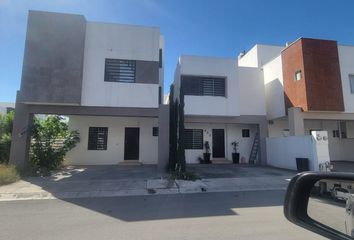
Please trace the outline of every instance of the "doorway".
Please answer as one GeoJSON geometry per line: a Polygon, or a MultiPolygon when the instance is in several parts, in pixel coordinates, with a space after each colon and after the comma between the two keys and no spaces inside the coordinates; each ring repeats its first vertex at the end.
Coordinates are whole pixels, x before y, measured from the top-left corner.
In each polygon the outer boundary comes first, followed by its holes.
{"type": "Polygon", "coordinates": [[[139,128],[125,128],[125,133],[124,152],[124,160],[138,160],[139,158],[139,137],[140,133],[139,128]]]}
{"type": "Polygon", "coordinates": [[[212,152],[213,158],[225,158],[225,136],[224,129],[212,129],[212,152]]]}

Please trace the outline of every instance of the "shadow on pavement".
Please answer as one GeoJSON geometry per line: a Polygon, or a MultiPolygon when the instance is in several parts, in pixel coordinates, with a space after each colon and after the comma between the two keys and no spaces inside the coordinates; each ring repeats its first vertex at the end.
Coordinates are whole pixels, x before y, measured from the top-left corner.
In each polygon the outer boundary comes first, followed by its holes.
{"type": "MultiPolygon", "coordinates": [[[[70,197],[70,192],[81,191],[113,191],[124,190],[130,187],[138,189],[146,189],[146,180],[161,177],[158,172],[155,166],[81,166],[79,167],[69,167],[47,178],[28,178],[27,180],[40,189],[43,189],[64,202],[70,203],[108,216],[126,221],[141,221],[163,219],[188,218],[192,218],[216,216],[231,216],[238,215],[237,208],[243,208],[277,206],[283,206],[284,190],[258,191],[232,192],[185,194],[172,194],[150,195],[131,196],[78,198],[63,197],[60,193],[67,191],[70,197]],[[119,181],[120,186],[116,187],[119,181]]],[[[190,166],[189,169],[204,177],[210,176],[213,171],[219,177],[228,177],[269,176],[288,175],[288,171],[264,167],[224,166],[220,165],[208,166],[190,166]]]]}
{"type": "Polygon", "coordinates": [[[247,208],[262,207],[279,206],[283,206],[284,191],[278,190],[272,191],[239,192],[215,193],[188,194],[168,195],[144,196],[115,197],[105,198],[65,199],[65,201],[124,221],[141,221],[166,219],[187,218],[195,218],[217,216],[233,216],[238,215],[237,208],[247,208]]]}

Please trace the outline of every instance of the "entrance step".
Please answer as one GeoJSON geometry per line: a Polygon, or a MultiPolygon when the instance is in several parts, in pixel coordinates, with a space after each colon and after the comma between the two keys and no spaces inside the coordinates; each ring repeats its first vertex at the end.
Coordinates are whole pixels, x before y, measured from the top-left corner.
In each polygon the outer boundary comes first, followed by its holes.
{"type": "Polygon", "coordinates": [[[232,161],[225,159],[213,159],[212,162],[212,164],[232,164],[232,161]]]}
{"type": "Polygon", "coordinates": [[[132,166],[143,165],[137,160],[125,160],[127,161],[119,162],[118,165],[132,166]]]}

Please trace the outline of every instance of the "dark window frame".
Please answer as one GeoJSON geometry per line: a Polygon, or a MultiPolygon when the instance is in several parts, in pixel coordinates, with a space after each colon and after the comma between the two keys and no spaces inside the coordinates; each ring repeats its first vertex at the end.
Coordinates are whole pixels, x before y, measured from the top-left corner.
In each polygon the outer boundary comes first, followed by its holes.
{"type": "Polygon", "coordinates": [[[107,150],[108,140],[108,127],[89,127],[88,140],[88,150],[100,150],[104,151],[107,150]],[[103,142],[103,143],[101,142],[102,140],[103,142]]]}
{"type": "Polygon", "coordinates": [[[295,71],[294,75],[294,79],[295,81],[299,81],[302,80],[302,71],[300,70],[296,70],[298,71],[295,71]],[[300,74],[300,78],[298,80],[297,78],[297,74],[300,74]]]}
{"type": "Polygon", "coordinates": [[[162,68],[163,66],[163,51],[161,47],[159,50],[159,68],[162,68]]]}
{"type": "Polygon", "coordinates": [[[158,98],[158,103],[161,104],[162,104],[162,88],[160,85],[158,91],[159,91],[158,94],[159,100],[158,98]]]}
{"type": "Polygon", "coordinates": [[[185,146],[185,149],[190,150],[202,150],[204,146],[203,147],[204,140],[203,133],[203,129],[184,129],[185,146]]]}
{"type": "Polygon", "coordinates": [[[157,127],[153,127],[152,130],[152,136],[158,136],[159,134],[159,128],[157,127]]]}
{"type": "Polygon", "coordinates": [[[130,83],[135,83],[136,81],[136,60],[118,59],[106,58],[105,60],[104,81],[107,82],[130,83]]]}
{"type": "Polygon", "coordinates": [[[183,89],[184,95],[197,96],[209,96],[222,97],[226,97],[227,87],[227,78],[223,76],[206,76],[186,75],[182,75],[180,80],[181,82],[181,88],[183,89]]]}
{"type": "Polygon", "coordinates": [[[335,138],[339,138],[340,137],[340,133],[339,130],[333,130],[332,133],[332,137],[335,138]]]}
{"type": "Polygon", "coordinates": [[[354,74],[349,74],[349,78],[350,90],[351,94],[354,94],[354,74]]]}
{"type": "Polygon", "coordinates": [[[250,138],[250,129],[242,129],[242,138],[250,138]]]}

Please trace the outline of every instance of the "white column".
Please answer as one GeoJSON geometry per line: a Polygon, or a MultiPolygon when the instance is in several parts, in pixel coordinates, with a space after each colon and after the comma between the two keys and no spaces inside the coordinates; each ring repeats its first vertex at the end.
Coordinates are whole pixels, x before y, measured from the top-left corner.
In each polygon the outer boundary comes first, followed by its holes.
{"type": "Polygon", "coordinates": [[[288,119],[290,134],[290,136],[302,136],[305,134],[304,127],[304,121],[301,108],[295,107],[293,107],[288,109],[288,119]]]}

